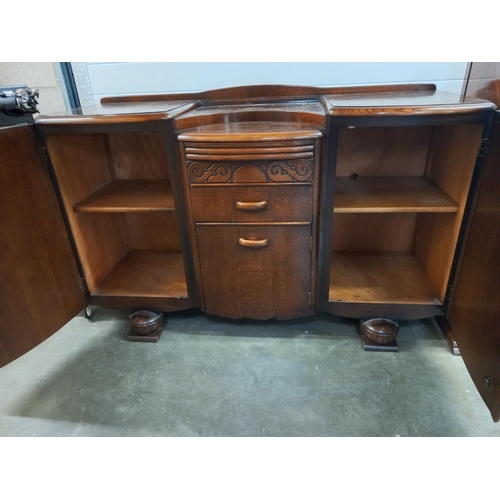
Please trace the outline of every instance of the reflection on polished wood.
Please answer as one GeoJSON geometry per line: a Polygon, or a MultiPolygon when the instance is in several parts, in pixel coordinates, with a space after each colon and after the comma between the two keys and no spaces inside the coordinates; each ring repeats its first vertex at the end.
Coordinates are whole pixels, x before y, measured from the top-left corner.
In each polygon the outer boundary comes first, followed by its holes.
{"type": "Polygon", "coordinates": [[[221,142],[228,141],[232,142],[263,141],[270,140],[274,141],[291,140],[309,140],[322,137],[323,133],[320,125],[312,125],[299,123],[274,121],[260,122],[241,122],[225,123],[223,122],[211,125],[205,125],[188,129],[183,131],[179,134],[178,139],[182,141],[208,141],[221,142]]]}

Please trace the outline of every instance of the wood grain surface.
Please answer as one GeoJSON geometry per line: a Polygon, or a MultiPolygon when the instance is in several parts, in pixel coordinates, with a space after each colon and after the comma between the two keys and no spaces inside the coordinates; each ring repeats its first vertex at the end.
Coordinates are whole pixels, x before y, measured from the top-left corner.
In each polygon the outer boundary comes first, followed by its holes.
{"type": "Polygon", "coordinates": [[[346,177],[337,178],[336,183],[334,213],[363,213],[432,212],[455,212],[459,209],[457,203],[431,182],[423,177],[411,176],[399,176],[393,177],[386,176],[382,177],[361,177],[353,179],[346,177]]]}
{"type": "Polygon", "coordinates": [[[199,222],[207,221],[218,222],[290,222],[294,221],[303,222],[311,222],[313,215],[313,187],[309,185],[302,186],[249,186],[219,187],[207,186],[192,188],[191,194],[193,217],[194,221],[199,222]],[[237,208],[237,202],[249,203],[254,202],[266,202],[266,207],[261,210],[246,211],[237,208]]]}
{"type": "Polygon", "coordinates": [[[265,225],[233,225],[229,226],[197,224],[196,228],[203,282],[206,310],[208,314],[233,318],[267,319],[271,318],[286,319],[308,315],[310,310],[309,302],[311,287],[311,260],[310,243],[311,225],[299,226],[265,225]],[[267,245],[261,248],[246,248],[239,244],[240,237],[246,240],[267,240],[267,245]]]}
{"type": "Polygon", "coordinates": [[[122,220],[126,234],[128,245],[131,250],[169,250],[182,251],[181,239],[176,212],[172,211],[165,212],[161,211],[156,211],[152,212],[128,212],[122,215],[122,220]]]}
{"type": "Polygon", "coordinates": [[[420,127],[367,127],[343,128],[339,130],[336,177],[348,177],[355,173],[361,177],[368,176],[423,176],[424,174],[432,131],[431,127],[424,126],[420,127]]]}
{"type": "Polygon", "coordinates": [[[415,252],[439,295],[440,300],[444,301],[445,297],[458,238],[464,215],[472,177],[481,143],[483,125],[459,125],[448,127],[439,127],[434,138],[433,145],[432,160],[428,168],[428,178],[458,204],[457,213],[453,215],[443,214],[421,214],[416,235],[416,247],[415,252]]]}
{"type": "Polygon", "coordinates": [[[112,159],[114,173],[114,177],[119,180],[146,180],[169,179],[169,174],[166,162],[167,155],[166,150],[166,144],[162,133],[145,131],[141,133],[112,133],[107,136],[109,143],[112,159]]]}
{"type": "Polygon", "coordinates": [[[96,287],[117,263],[124,257],[128,249],[120,214],[78,213],[73,210],[74,206],[105,186],[111,183],[113,179],[105,135],[48,135],[46,139],[50,155],[65,208],[90,293],[94,291],[96,287]]]}
{"type": "Polygon", "coordinates": [[[121,96],[106,97],[101,99],[101,104],[125,103],[180,100],[189,99],[201,100],[240,99],[247,100],[253,98],[267,99],[286,98],[295,98],[307,96],[313,96],[349,94],[380,93],[390,94],[396,92],[406,92],[410,93],[425,92],[432,95],[436,89],[436,84],[397,84],[383,85],[375,85],[324,87],[285,85],[249,85],[200,91],[164,94],[121,96]]]}
{"type": "Polygon", "coordinates": [[[0,129],[0,358],[1,367],[33,348],[61,328],[88,304],[85,295],[80,286],[80,276],[51,180],[48,167],[41,156],[41,145],[32,126],[18,126],[0,129]]]}
{"type": "Polygon", "coordinates": [[[273,141],[286,140],[311,140],[322,136],[322,127],[298,123],[280,122],[244,122],[222,123],[211,125],[200,126],[180,131],[177,139],[188,142],[189,141],[200,142],[206,141],[223,142],[273,141]]]}
{"type": "Polygon", "coordinates": [[[223,162],[194,161],[187,163],[187,179],[190,184],[210,184],[214,183],[221,184],[276,183],[311,183],[314,179],[314,158],[309,159],[291,159],[264,161],[234,161],[230,160],[223,162]]]}
{"type": "Polygon", "coordinates": [[[410,254],[395,252],[334,252],[332,257],[329,298],[330,302],[342,301],[349,303],[423,304],[440,305],[437,294],[416,257],[410,254]]]}
{"type": "Polygon", "coordinates": [[[99,284],[94,293],[97,296],[136,297],[157,297],[161,298],[168,297],[187,297],[187,290],[183,262],[181,253],[161,250],[133,250],[124,257],[99,284]]]}
{"type": "Polygon", "coordinates": [[[413,252],[417,214],[411,213],[344,213],[340,214],[336,213],[333,222],[332,250],[336,251],[371,252],[381,251],[394,252],[413,252]]]}
{"type": "MultiPolygon", "coordinates": [[[[449,306],[448,318],[463,359],[478,390],[489,409],[494,420],[498,422],[500,418],[500,331],[498,327],[500,323],[500,137],[500,112],[496,111],[489,139],[490,145],[478,194],[464,248],[458,268],[458,274],[455,284],[455,292],[449,306]]],[[[500,63],[472,63],[471,73],[467,88],[467,94],[489,98],[500,106],[500,63]]]]}
{"type": "Polygon", "coordinates": [[[83,213],[98,212],[137,212],[160,211],[175,210],[171,187],[169,181],[151,180],[116,180],[102,188],[74,206],[74,211],[83,213]]]}

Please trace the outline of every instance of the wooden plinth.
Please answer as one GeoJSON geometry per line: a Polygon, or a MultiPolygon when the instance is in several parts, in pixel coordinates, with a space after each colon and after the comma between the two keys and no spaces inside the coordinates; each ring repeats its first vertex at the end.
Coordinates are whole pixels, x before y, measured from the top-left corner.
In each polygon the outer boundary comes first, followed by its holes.
{"type": "Polygon", "coordinates": [[[398,352],[398,345],[396,339],[387,344],[377,344],[373,342],[369,339],[364,336],[365,335],[360,334],[360,337],[363,348],[366,351],[375,351],[394,352],[398,352]]]}
{"type": "Polygon", "coordinates": [[[148,335],[137,335],[132,329],[127,336],[127,340],[129,341],[142,342],[157,342],[159,339],[163,331],[163,327],[160,327],[154,332],[148,335]]]}

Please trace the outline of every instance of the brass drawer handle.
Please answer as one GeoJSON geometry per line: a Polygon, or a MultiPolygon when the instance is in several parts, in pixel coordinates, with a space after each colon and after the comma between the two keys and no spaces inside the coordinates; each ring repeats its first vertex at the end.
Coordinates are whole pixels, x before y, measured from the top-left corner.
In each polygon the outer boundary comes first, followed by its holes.
{"type": "Polygon", "coordinates": [[[268,245],[268,239],[251,239],[239,238],[238,242],[241,246],[251,248],[260,248],[264,247],[268,245]]]}
{"type": "Polygon", "coordinates": [[[235,205],[238,210],[247,211],[257,211],[266,209],[268,205],[267,201],[251,202],[244,202],[236,201],[235,205]]]}

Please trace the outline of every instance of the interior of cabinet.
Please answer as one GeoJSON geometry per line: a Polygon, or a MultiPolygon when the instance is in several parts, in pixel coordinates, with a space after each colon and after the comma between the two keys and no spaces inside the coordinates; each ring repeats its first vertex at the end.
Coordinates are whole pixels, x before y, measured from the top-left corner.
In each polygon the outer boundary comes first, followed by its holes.
{"type": "Polygon", "coordinates": [[[329,301],[436,305],[444,301],[473,171],[481,141],[482,125],[444,125],[443,126],[344,128],[340,130],[337,160],[329,301]]]}
{"type": "Polygon", "coordinates": [[[157,132],[75,135],[48,135],[46,139],[56,177],[90,293],[95,296],[180,297],[188,297],[177,221],[167,165],[165,147],[162,135],[157,132]]]}

